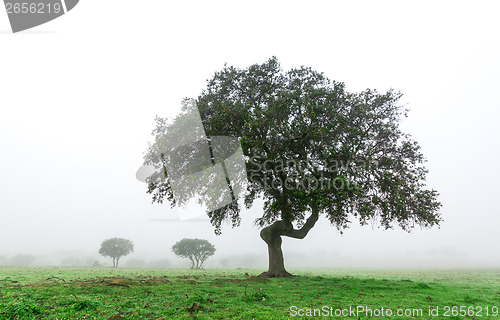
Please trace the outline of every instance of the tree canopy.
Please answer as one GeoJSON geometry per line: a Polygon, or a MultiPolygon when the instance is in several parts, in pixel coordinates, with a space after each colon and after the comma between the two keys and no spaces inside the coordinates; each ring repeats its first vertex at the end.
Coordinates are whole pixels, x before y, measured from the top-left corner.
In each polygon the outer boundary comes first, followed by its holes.
{"type": "Polygon", "coordinates": [[[211,256],[215,253],[216,249],[209,241],[202,239],[186,239],[186,238],[179,241],[173,245],[172,250],[175,254],[181,257],[190,259],[191,263],[190,268],[198,269],[202,268],[203,263],[211,256]]]}
{"type": "Polygon", "coordinates": [[[129,254],[134,251],[134,245],[132,241],[126,239],[120,238],[114,238],[108,239],[102,242],[101,246],[99,250],[99,254],[113,258],[113,267],[117,269],[120,258],[129,254]]]}
{"type": "MultiPolygon", "coordinates": [[[[408,231],[416,226],[431,227],[440,223],[438,192],[424,187],[427,170],[424,166],[425,159],[417,142],[399,129],[399,122],[409,111],[397,103],[403,94],[393,90],[383,93],[370,89],[357,93],[347,92],[343,83],[330,80],[323,74],[305,66],[284,72],[275,56],[264,63],[253,65],[246,69],[226,66],[207,81],[207,87],[196,100],[197,105],[208,140],[217,136],[238,136],[244,154],[248,184],[243,194],[244,204],[249,209],[257,198],[264,199],[263,214],[256,222],[263,228],[261,236],[270,247],[270,256],[281,256],[281,236],[304,238],[322,214],[342,233],[355,218],[363,225],[372,220],[387,229],[396,226],[408,231]]],[[[167,169],[148,178],[149,193],[153,194],[153,201],[161,202],[166,199],[175,205],[175,198],[172,192],[167,169]]],[[[232,203],[208,213],[216,233],[220,233],[222,220],[231,220],[234,227],[240,223],[240,207],[236,198],[232,203]]],[[[149,150],[145,163],[165,168],[164,158],[157,155],[169,123],[166,119],[157,118],[157,126],[154,132],[156,142],[149,150]]],[[[283,269],[269,274],[284,275],[283,261],[276,261],[278,266],[269,269],[283,269]]],[[[174,121],[182,120],[182,113],[174,121]]]]}

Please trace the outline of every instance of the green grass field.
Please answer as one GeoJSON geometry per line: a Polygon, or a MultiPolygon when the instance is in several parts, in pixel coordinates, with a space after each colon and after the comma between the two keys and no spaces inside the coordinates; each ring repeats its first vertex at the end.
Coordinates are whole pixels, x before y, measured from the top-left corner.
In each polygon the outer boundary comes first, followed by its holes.
{"type": "Polygon", "coordinates": [[[258,270],[172,270],[40,267],[32,268],[0,267],[0,319],[237,319],[312,319],[316,318],[353,319],[500,319],[500,270],[404,271],[389,270],[379,271],[337,270],[289,270],[300,277],[284,279],[262,279],[251,277],[259,274],[258,270]]]}

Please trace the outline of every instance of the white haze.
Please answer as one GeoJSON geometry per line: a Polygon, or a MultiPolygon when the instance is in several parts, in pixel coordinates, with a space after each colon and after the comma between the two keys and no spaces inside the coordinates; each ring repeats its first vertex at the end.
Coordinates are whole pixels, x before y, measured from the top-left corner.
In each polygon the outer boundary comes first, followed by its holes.
{"type": "Polygon", "coordinates": [[[7,15],[0,14],[0,263],[18,254],[34,254],[36,265],[70,263],[110,262],[97,254],[101,241],[111,237],[125,237],[135,242],[135,252],[122,260],[141,259],[149,262],[168,259],[172,266],[188,266],[170,253],[170,246],[184,237],[206,238],[214,244],[218,251],[207,263],[207,267],[246,267],[265,268],[267,249],[252,221],[262,212],[260,203],[242,214],[242,227],[235,229],[225,225],[222,236],[215,236],[209,222],[175,222],[179,215],[167,205],[152,204],[145,185],[134,178],[154,126],[154,116],[175,116],[183,97],[196,97],[205,86],[205,81],[226,63],[243,68],[276,55],[285,69],[302,65],[310,66],[334,80],[345,82],[350,92],[371,88],[383,91],[393,88],[404,93],[402,102],[412,110],[401,126],[420,143],[428,162],[428,187],[439,190],[444,222],[440,229],[416,230],[410,234],[397,229],[384,231],[374,226],[359,227],[356,223],[341,236],[323,217],[304,240],[284,239],[285,262],[288,267],[500,267],[500,218],[497,200],[499,191],[500,83],[499,4],[494,1],[461,2],[457,1],[300,1],[254,1],[243,4],[233,1],[172,2],[155,0],[146,2],[109,0],[105,1],[83,1],[67,15],[30,31],[10,35],[7,15]]]}

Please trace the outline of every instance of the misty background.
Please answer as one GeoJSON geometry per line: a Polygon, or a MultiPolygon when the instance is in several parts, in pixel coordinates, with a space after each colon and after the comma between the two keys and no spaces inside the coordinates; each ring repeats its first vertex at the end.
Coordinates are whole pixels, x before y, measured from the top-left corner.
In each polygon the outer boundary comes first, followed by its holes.
{"type": "Polygon", "coordinates": [[[392,88],[405,94],[400,102],[411,110],[401,127],[419,143],[428,161],[428,187],[439,191],[444,221],[440,229],[416,230],[409,234],[397,229],[384,231],[375,225],[359,227],[356,222],[342,235],[322,217],[304,240],[283,238],[283,249],[287,268],[314,267],[429,267],[500,267],[500,217],[497,202],[499,188],[500,82],[499,4],[493,1],[462,2],[340,1],[288,1],[239,3],[228,1],[146,2],[109,0],[104,2],[83,1],[73,10],[59,19],[19,34],[11,34],[7,14],[0,15],[0,265],[19,263],[20,258],[34,265],[91,265],[96,261],[109,267],[112,261],[97,254],[103,239],[121,237],[134,241],[135,252],[121,259],[120,266],[188,267],[188,261],[179,259],[169,250],[181,238],[203,238],[214,244],[218,251],[205,264],[206,268],[266,268],[267,248],[253,222],[261,213],[262,203],[256,202],[253,208],[242,212],[242,225],[234,230],[227,224],[217,237],[208,221],[179,221],[179,212],[166,204],[152,204],[145,184],[136,180],[135,175],[150,141],[155,116],[176,116],[184,97],[196,98],[214,72],[222,69],[225,63],[243,68],[277,55],[284,70],[305,65],[322,72],[331,79],[344,82],[349,92],[372,88],[382,92],[392,88]]]}

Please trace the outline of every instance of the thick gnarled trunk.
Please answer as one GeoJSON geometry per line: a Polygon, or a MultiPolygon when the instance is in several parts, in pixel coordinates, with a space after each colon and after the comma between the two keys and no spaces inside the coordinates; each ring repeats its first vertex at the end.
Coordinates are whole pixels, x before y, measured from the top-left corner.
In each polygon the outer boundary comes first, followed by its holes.
{"type": "Polygon", "coordinates": [[[291,277],[292,275],[285,270],[284,264],[284,260],[283,253],[281,247],[282,243],[281,234],[283,221],[277,221],[270,226],[263,229],[260,234],[261,238],[265,241],[268,247],[269,266],[268,271],[261,274],[260,277],[291,277]]]}
{"type": "Polygon", "coordinates": [[[268,247],[269,265],[268,271],[260,274],[260,277],[292,277],[293,275],[286,271],[284,264],[284,259],[281,246],[282,244],[282,240],[281,236],[286,236],[299,239],[303,239],[314,225],[318,219],[318,212],[314,211],[303,226],[299,229],[294,229],[292,223],[280,220],[261,230],[260,236],[266,243],[268,247]]]}

